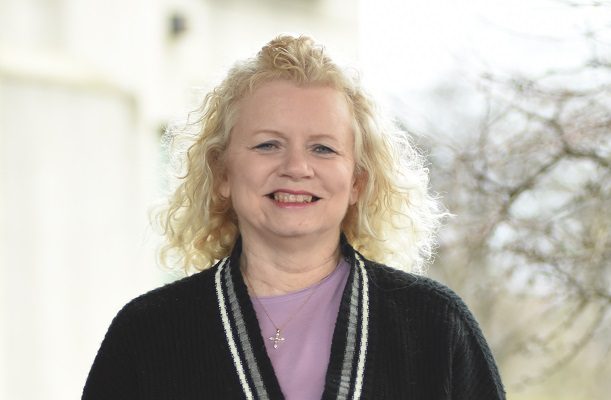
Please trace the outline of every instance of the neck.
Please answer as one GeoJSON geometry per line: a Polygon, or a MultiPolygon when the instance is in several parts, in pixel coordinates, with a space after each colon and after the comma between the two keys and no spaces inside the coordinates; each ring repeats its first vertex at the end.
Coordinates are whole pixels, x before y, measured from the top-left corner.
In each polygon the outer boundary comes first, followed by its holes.
{"type": "Polygon", "coordinates": [[[253,291],[256,296],[269,296],[280,295],[300,290],[317,283],[333,272],[339,261],[340,254],[339,243],[339,236],[327,241],[317,241],[317,244],[308,246],[306,241],[301,240],[284,242],[280,241],[269,242],[258,240],[248,235],[242,237],[242,253],[240,261],[242,273],[246,275],[253,291]]]}

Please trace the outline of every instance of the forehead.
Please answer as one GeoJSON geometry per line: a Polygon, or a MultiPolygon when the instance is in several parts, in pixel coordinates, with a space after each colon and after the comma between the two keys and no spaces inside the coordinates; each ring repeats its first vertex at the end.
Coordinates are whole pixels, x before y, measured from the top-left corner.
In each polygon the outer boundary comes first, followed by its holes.
{"type": "Polygon", "coordinates": [[[352,113],[348,101],[342,92],[331,87],[314,85],[306,86],[299,86],[287,81],[271,81],[263,84],[241,100],[237,105],[237,114],[234,129],[238,131],[254,131],[264,129],[272,129],[277,131],[290,133],[296,131],[324,134],[352,132],[352,113]]]}

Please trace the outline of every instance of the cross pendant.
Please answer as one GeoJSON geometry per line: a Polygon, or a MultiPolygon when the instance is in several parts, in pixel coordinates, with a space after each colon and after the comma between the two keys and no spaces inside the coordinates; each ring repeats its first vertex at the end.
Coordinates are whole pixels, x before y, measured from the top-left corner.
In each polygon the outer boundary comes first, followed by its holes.
{"type": "Polygon", "coordinates": [[[276,332],[274,336],[267,338],[275,343],[274,344],[273,346],[275,350],[276,349],[278,348],[278,344],[286,340],[282,336],[281,338],[280,329],[276,329],[276,332]]]}

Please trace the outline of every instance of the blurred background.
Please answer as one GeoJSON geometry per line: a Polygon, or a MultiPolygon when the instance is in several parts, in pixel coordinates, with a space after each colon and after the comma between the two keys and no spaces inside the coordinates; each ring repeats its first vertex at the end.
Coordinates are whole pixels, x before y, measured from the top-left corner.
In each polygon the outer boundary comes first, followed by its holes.
{"type": "Polygon", "coordinates": [[[186,118],[234,61],[252,55],[278,33],[309,34],[325,45],[337,61],[360,69],[363,82],[429,157],[433,188],[455,216],[447,222],[430,275],[452,287],[464,298],[479,320],[498,361],[510,399],[527,400],[569,399],[606,399],[611,391],[611,143],[611,1],[563,0],[464,0],[129,0],[0,0],[0,399],[77,399],[102,338],[115,313],[131,298],[178,277],[156,266],[155,252],[160,240],[149,224],[149,211],[169,187],[165,174],[169,161],[161,141],[165,127],[186,118]]]}

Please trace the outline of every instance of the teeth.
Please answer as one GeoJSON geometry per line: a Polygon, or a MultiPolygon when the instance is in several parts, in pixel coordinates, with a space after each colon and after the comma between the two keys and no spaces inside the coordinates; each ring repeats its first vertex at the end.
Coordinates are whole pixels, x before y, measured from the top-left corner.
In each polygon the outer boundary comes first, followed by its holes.
{"type": "Polygon", "coordinates": [[[277,192],[273,194],[274,200],[279,202],[294,203],[308,203],[312,202],[312,195],[292,194],[277,192]]]}

